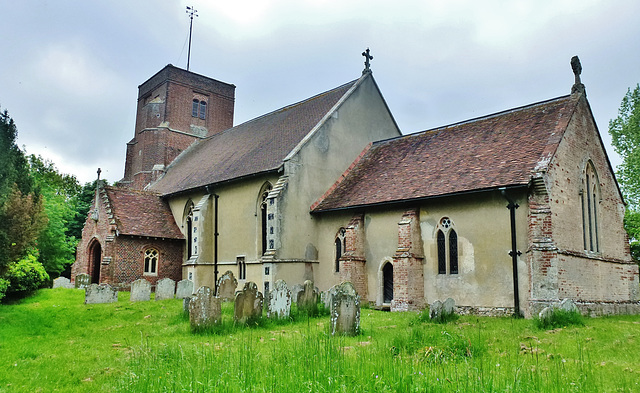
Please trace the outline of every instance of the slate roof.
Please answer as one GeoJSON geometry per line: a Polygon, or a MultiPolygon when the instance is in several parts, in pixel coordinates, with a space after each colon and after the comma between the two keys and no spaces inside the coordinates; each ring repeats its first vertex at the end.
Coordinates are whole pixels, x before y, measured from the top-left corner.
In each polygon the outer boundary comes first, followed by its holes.
{"type": "Polygon", "coordinates": [[[149,188],[164,195],[169,195],[218,183],[229,181],[279,169],[284,159],[324,117],[355,84],[357,80],[348,83],[300,102],[288,106],[254,119],[212,136],[185,150],[168,168],[164,176],[149,188]]]}
{"type": "Polygon", "coordinates": [[[509,186],[528,185],[533,171],[546,167],[554,154],[577,104],[579,95],[561,97],[547,101],[431,130],[373,143],[331,189],[310,208],[314,212],[318,212],[428,198],[509,186]]]}
{"type": "Polygon", "coordinates": [[[116,187],[105,186],[102,191],[106,193],[111,214],[110,218],[114,221],[120,235],[128,235],[174,239],[185,239],[177,226],[168,204],[162,200],[159,194],[151,192],[134,190],[116,187]]]}

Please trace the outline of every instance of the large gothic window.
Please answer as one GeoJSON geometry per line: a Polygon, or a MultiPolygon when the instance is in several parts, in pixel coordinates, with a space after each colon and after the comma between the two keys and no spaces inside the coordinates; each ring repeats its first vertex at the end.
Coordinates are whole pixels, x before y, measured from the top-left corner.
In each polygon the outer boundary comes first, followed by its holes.
{"type": "Polygon", "coordinates": [[[440,221],[436,233],[437,256],[438,264],[438,274],[458,274],[458,237],[451,219],[447,217],[443,217],[440,221]]]}
{"type": "Polygon", "coordinates": [[[600,200],[599,183],[597,175],[593,164],[590,160],[586,165],[583,177],[581,195],[583,234],[583,242],[585,250],[591,252],[599,252],[598,225],[599,204],[600,200]]]}
{"type": "Polygon", "coordinates": [[[269,241],[268,238],[269,233],[274,231],[272,230],[274,223],[274,217],[269,215],[267,207],[268,199],[268,195],[272,188],[270,184],[266,183],[263,187],[260,194],[259,201],[259,209],[260,213],[259,216],[260,220],[259,225],[261,237],[261,254],[259,255],[264,255],[268,248],[272,249],[276,247],[273,240],[269,241]]]}
{"type": "Polygon", "coordinates": [[[346,246],[345,235],[346,232],[344,228],[340,228],[337,234],[334,242],[335,246],[335,272],[340,272],[340,259],[346,250],[346,246]]]}
{"type": "Polygon", "coordinates": [[[187,260],[191,258],[193,254],[194,240],[193,231],[194,227],[193,222],[194,218],[193,213],[194,204],[190,201],[186,204],[185,211],[184,222],[186,229],[186,242],[187,256],[187,260]]]}
{"type": "Polygon", "coordinates": [[[151,248],[146,250],[145,249],[144,260],[144,275],[157,275],[158,261],[159,255],[156,249],[151,248]]]}

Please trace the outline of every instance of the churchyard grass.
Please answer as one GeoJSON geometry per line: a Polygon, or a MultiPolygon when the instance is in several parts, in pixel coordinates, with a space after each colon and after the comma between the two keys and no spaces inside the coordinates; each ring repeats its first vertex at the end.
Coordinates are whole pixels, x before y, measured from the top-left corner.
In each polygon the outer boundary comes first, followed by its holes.
{"type": "Polygon", "coordinates": [[[362,309],[361,335],[354,337],[333,337],[329,335],[329,316],[298,317],[292,322],[262,322],[252,327],[234,327],[232,323],[232,304],[223,305],[223,326],[210,332],[193,334],[182,312],[182,300],[171,300],[130,303],[127,293],[120,293],[118,303],[85,306],[83,291],[56,289],[39,291],[32,297],[14,304],[0,305],[0,392],[85,392],[89,391],[152,392],[407,392],[416,391],[451,392],[573,392],[640,391],[640,316],[585,319],[585,326],[570,326],[549,330],[538,329],[532,320],[464,316],[450,323],[438,324],[425,321],[416,313],[387,313],[369,309],[362,309]]]}

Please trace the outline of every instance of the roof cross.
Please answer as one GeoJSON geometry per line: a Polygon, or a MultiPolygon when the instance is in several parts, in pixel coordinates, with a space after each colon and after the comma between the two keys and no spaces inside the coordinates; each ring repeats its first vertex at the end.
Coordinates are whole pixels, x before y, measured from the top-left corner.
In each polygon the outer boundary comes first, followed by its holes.
{"type": "Polygon", "coordinates": [[[370,55],[370,51],[368,47],[362,54],[365,58],[365,69],[363,70],[363,74],[371,72],[370,67],[370,60],[374,59],[372,58],[374,57],[370,55]]]}

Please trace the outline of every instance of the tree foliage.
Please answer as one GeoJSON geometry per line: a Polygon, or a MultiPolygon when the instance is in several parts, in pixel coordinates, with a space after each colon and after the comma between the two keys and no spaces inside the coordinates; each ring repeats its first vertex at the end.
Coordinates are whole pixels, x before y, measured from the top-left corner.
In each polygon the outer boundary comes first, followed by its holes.
{"type": "Polygon", "coordinates": [[[609,132],[612,137],[612,145],[623,160],[622,164],[618,166],[616,173],[619,183],[627,204],[627,209],[625,217],[625,227],[631,240],[632,255],[636,260],[640,260],[640,83],[633,90],[629,89],[623,99],[617,117],[609,122],[609,132]]]}

